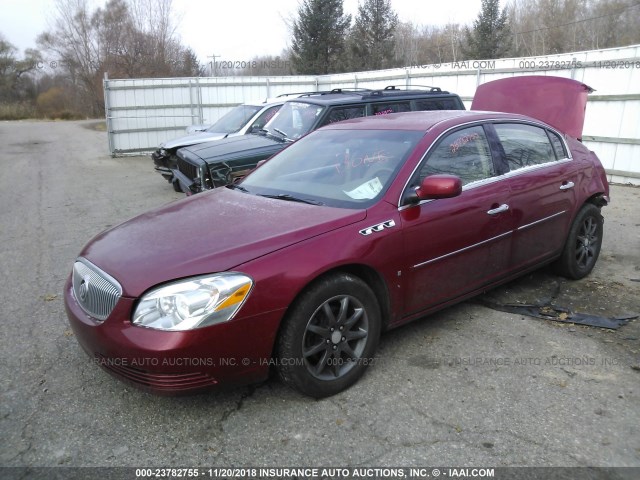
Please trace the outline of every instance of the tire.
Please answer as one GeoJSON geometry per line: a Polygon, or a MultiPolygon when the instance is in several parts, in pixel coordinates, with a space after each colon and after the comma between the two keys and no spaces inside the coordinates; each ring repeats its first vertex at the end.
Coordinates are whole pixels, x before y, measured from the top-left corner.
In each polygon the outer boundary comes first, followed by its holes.
{"type": "Polygon", "coordinates": [[[182,193],[183,193],[182,189],[179,182],[177,178],[174,178],[172,182],[171,183],[173,188],[175,192],[182,193]]]}
{"type": "Polygon", "coordinates": [[[603,218],[598,207],[587,202],[579,211],[571,227],[561,257],[555,262],[555,269],[557,273],[567,278],[577,280],[586,276],[593,270],[599,255],[603,238],[603,218]]]}
{"type": "Polygon", "coordinates": [[[343,273],[326,276],[313,284],[296,301],[283,322],[276,349],[278,372],[284,383],[304,394],[317,398],[331,396],[352,386],[362,375],[373,359],[380,335],[381,325],[380,308],[373,292],[364,281],[352,275],[343,273]]]}

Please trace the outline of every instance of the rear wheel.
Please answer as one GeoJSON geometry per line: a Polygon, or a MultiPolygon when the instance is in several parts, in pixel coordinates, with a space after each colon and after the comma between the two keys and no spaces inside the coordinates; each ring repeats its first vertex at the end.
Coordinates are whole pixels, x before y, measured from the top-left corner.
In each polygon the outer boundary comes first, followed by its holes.
{"type": "Polygon", "coordinates": [[[557,273],[571,279],[581,279],[590,273],[594,267],[600,252],[603,238],[603,218],[598,207],[589,203],[583,206],[576,217],[570,229],[562,255],[557,261],[555,265],[557,273]]]}
{"type": "Polygon", "coordinates": [[[324,278],[311,286],[296,302],[284,321],[277,346],[278,368],[281,379],[290,386],[307,395],[318,398],[333,395],[353,385],[362,375],[372,360],[379,339],[381,322],[378,303],[371,289],[359,278],[349,274],[336,274],[324,278]]]}

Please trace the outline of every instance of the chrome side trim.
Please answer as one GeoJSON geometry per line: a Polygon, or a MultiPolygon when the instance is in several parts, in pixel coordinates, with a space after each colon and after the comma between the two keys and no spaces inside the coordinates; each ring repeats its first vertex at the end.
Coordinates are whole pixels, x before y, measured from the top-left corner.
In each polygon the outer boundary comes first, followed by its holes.
{"type": "Polygon", "coordinates": [[[526,229],[542,222],[544,222],[558,216],[562,215],[567,212],[565,210],[546,217],[533,222],[526,225],[523,225],[517,228],[516,231],[520,231],[526,229]]]}
{"type": "Polygon", "coordinates": [[[565,163],[571,162],[572,160],[568,158],[563,159],[534,165],[531,165],[507,172],[506,174],[502,175],[502,178],[511,178],[522,174],[541,169],[548,167],[554,166],[565,163]]]}
{"type": "Polygon", "coordinates": [[[474,248],[479,246],[512,234],[512,230],[483,241],[444,255],[426,261],[415,265],[411,268],[419,268],[426,265],[433,263],[440,260],[463,252],[474,248]]]}

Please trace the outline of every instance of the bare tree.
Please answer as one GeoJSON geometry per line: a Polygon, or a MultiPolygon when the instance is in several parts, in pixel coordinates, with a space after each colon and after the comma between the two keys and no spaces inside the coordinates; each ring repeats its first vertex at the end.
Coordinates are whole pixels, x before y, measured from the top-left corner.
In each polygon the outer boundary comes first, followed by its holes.
{"type": "Polygon", "coordinates": [[[640,42],[640,4],[635,0],[512,0],[507,9],[513,35],[514,54],[531,56],[628,45],[640,42]]]}
{"type": "Polygon", "coordinates": [[[181,45],[175,34],[175,17],[172,12],[172,0],[109,0],[104,7],[90,12],[87,0],[56,0],[56,15],[49,31],[40,35],[36,41],[41,48],[54,54],[60,59],[71,85],[76,87],[77,95],[81,96],[88,114],[97,115],[103,112],[102,80],[105,71],[113,78],[159,77],[172,76],[195,76],[200,74],[201,68],[193,51],[181,45]]]}
{"type": "Polygon", "coordinates": [[[35,99],[34,82],[30,75],[36,70],[41,61],[41,57],[38,51],[31,49],[25,50],[24,55],[22,59],[18,58],[18,52],[15,46],[7,40],[0,33],[0,99],[4,102],[20,102],[35,99]]]}

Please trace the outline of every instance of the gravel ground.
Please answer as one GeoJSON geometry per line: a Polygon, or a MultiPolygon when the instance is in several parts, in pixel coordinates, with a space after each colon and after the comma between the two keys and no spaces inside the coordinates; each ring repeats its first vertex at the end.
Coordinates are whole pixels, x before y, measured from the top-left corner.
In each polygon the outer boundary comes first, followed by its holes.
{"type": "MultiPolygon", "coordinates": [[[[81,247],[99,231],[155,206],[182,198],[154,172],[149,157],[109,158],[105,133],[92,128],[95,122],[1,122],[0,127],[1,161],[0,262],[4,284],[0,292],[0,466],[352,466],[640,466],[640,319],[614,331],[549,321],[492,310],[472,300],[383,335],[376,363],[356,386],[332,398],[317,401],[297,395],[274,378],[261,385],[192,397],[164,398],[141,393],[115,380],[92,363],[78,345],[67,323],[62,298],[62,286],[81,247]]],[[[605,241],[599,263],[590,277],[577,282],[565,281],[544,269],[490,292],[487,298],[498,301],[531,303],[547,301],[585,313],[612,316],[640,313],[640,188],[612,186],[612,204],[605,209],[605,241]]]]}

